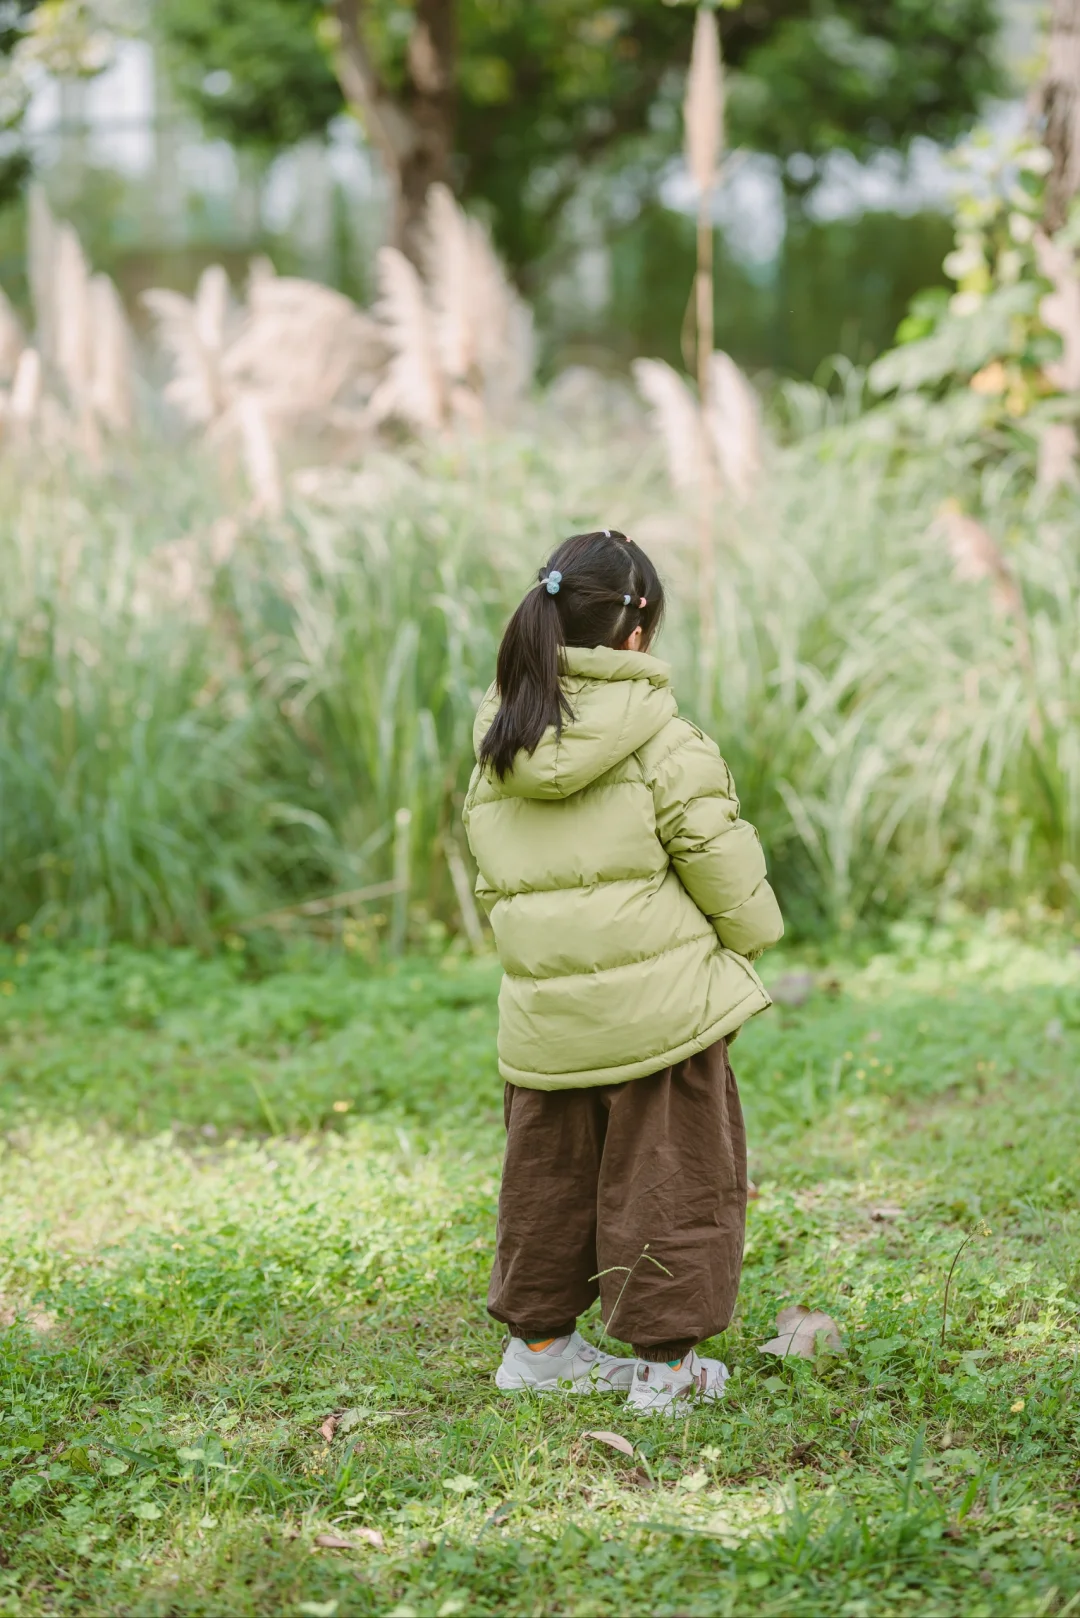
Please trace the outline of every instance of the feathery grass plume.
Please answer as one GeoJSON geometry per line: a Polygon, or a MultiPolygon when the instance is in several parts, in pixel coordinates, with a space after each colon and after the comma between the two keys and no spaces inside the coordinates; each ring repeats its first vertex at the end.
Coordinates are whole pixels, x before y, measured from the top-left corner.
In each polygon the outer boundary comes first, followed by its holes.
{"type": "Polygon", "coordinates": [[[21,325],[5,293],[0,287],[0,381],[10,382],[15,375],[19,359],[25,347],[25,337],[21,325]]]}
{"type": "Polygon", "coordinates": [[[1039,435],[1037,451],[1036,489],[1039,493],[1048,496],[1061,486],[1076,487],[1080,484],[1080,469],[1078,465],[1079,441],[1075,426],[1067,422],[1053,422],[1044,427],[1039,435]]]}
{"type": "Polygon", "coordinates": [[[126,315],[116,286],[108,276],[97,273],[89,282],[88,297],[91,321],[91,372],[89,399],[98,418],[114,433],[130,432],[134,425],[134,382],[132,344],[126,315]]]}
{"type": "Polygon", "coordinates": [[[245,471],[254,498],[256,511],[269,516],[279,516],[284,508],[284,501],[279,461],[262,402],[256,394],[244,393],[236,401],[233,412],[238,428],[245,471]]]}
{"type": "Polygon", "coordinates": [[[330,421],[349,421],[348,410],[365,404],[388,353],[379,325],[343,294],[308,280],[276,276],[270,267],[258,266],[249,280],[246,305],[238,331],[223,354],[222,379],[230,392],[257,395],[268,426],[274,433],[303,421],[318,427],[330,421]]]}
{"type": "Polygon", "coordinates": [[[707,194],[715,182],[723,141],[724,95],[719,35],[714,10],[699,5],[696,15],[690,65],[683,109],[686,157],[689,170],[700,193],[707,194]]]}
{"type": "Polygon", "coordinates": [[[370,420],[375,424],[393,416],[422,430],[438,429],[445,423],[448,399],[440,363],[435,325],[425,295],[424,283],[414,265],[397,248],[383,247],[378,254],[379,299],[375,307],[393,352],[384,377],[375,389],[369,404],[370,420]]]}
{"type": "Polygon", "coordinates": [[[229,402],[227,388],[221,371],[230,313],[230,298],[227,274],[220,265],[211,265],[202,272],[193,301],[165,288],[145,291],[141,299],[155,321],[157,339],[172,362],[174,374],[164,390],[165,398],[193,425],[208,426],[222,416],[229,402]]]}
{"type": "MultiPolygon", "coordinates": [[[[709,406],[710,362],[714,341],[714,235],[710,210],[722,147],[724,103],[719,33],[714,13],[710,6],[699,5],[696,15],[691,58],[683,110],[686,159],[698,193],[694,298],[696,325],[697,380],[702,406],[709,406]]],[[[711,531],[706,528],[704,512],[701,538],[703,570],[711,572],[711,531]]]]}
{"type": "Polygon", "coordinates": [[[478,289],[478,302],[487,306],[487,318],[480,323],[479,362],[482,395],[488,416],[502,419],[526,394],[533,380],[535,365],[535,338],[532,311],[512,286],[495,252],[485,227],[478,221],[472,221],[475,241],[474,268],[478,289]]]}
{"type": "Polygon", "coordinates": [[[698,402],[683,379],[664,361],[640,358],[632,362],[632,371],[638,390],[649,407],[653,423],[664,445],[670,479],[675,489],[681,491],[699,488],[708,478],[709,456],[698,402]]]}
{"type": "Polygon", "coordinates": [[[727,353],[715,350],[710,359],[710,383],[704,415],[720,474],[730,491],[740,502],[748,499],[760,476],[762,461],[762,434],[760,408],[757,396],[744,374],[727,353]]]}
{"type": "MultiPolygon", "coordinates": [[[[687,163],[698,190],[694,295],[698,400],[705,427],[712,410],[714,323],[714,234],[710,211],[723,137],[723,88],[719,33],[712,5],[698,5],[683,112],[687,163]]],[[[702,696],[713,685],[716,642],[715,609],[716,586],[715,561],[713,461],[705,456],[700,480],[698,522],[698,593],[701,604],[701,652],[698,687],[702,696]]]]}
{"type": "Polygon", "coordinates": [[[725,352],[715,351],[709,359],[710,384],[705,411],[682,377],[663,360],[635,359],[631,368],[639,391],[651,409],[652,422],[663,440],[671,482],[677,490],[704,489],[708,493],[716,467],[729,491],[740,501],[749,498],[759,478],[762,458],[762,432],[758,399],[746,377],[725,352]]]}
{"type": "Polygon", "coordinates": [[[90,288],[90,272],[76,231],[69,224],[61,223],[56,228],[55,238],[56,256],[53,268],[52,301],[55,340],[54,361],[72,406],[81,412],[89,409],[93,370],[94,330],[90,288]]]}
{"type": "Polygon", "coordinates": [[[484,226],[463,211],[447,187],[435,184],[428,193],[425,269],[434,323],[439,362],[456,408],[467,417],[507,408],[526,390],[532,377],[534,358],[531,313],[511,285],[484,226]]]}
{"type": "Polygon", "coordinates": [[[1071,250],[1041,231],[1035,231],[1033,238],[1039,270],[1053,284],[1053,291],[1042,298],[1039,307],[1040,317],[1048,328],[1060,335],[1063,347],[1061,357],[1044,367],[1047,378],[1065,393],[1080,390],[1080,285],[1075,258],[1071,250]]]}
{"type": "Polygon", "coordinates": [[[460,210],[447,186],[435,183],[428,192],[424,265],[434,323],[437,354],[444,375],[452,384],[475,385],[478,371],[482,324],[486,313],[483,302],[483,289],[476,274],[476,245],[473,222],[460,210]]]}
{"type": "Polygon", "coordinates": [[[41,356],[36,348],[26,347],[19,356],[8,401],[8,413],[11,420],[26,424],[33,422],[37,416],[42,402],[43,382],[41,356]]]}
{"type": "Polygon", "coordinates": [[[27,269],[35,322],[36,346],[47,362],[51,362],[55,347],[54,312],[54,269],[57,257],[57,228],[42,187],[36,184],[29,191],[27,230],[27,269]]]}
{"type": "MultiPolygon", "coordinates": [[[[97,449],[96,420],[117,432],[129,431],[133,423],[133,355],[129,331],[121,300],[113,283],[104,275],[92,276],[76,230],[69,224],[55,221],[40,188],[34,187],[30,195],[28,238],[28,268],[37,329],[37,352],[53,382],[60,382],[68,407],[78,416],[87,448],[97,449]]],[[[27,400],[41,387],[41,376],[27,382],[27,400]]]]}

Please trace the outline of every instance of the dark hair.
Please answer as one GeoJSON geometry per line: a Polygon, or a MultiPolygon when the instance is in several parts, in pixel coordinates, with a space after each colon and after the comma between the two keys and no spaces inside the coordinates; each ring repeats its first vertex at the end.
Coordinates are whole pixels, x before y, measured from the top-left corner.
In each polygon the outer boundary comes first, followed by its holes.
{"type": "Polygon", "coordinates": [[[519,749],[531,754],[550,725],[560,733],[564,719],[573,720],[573,711],[560,682],[563,647],[619,647],[640,625],[645,648],[655,636],[664,608],[663,588],[652,562],[636,544],[617,531],[607,530],[575,535],[562,542],[538,574],[539,587],[531,589],[508,622],[498,651],[496,681],[502,705],[479,748],[479,761],[502,779],[511,772],[519,749]],[[558,587],[549,592],[548,580],[558,587]]]}

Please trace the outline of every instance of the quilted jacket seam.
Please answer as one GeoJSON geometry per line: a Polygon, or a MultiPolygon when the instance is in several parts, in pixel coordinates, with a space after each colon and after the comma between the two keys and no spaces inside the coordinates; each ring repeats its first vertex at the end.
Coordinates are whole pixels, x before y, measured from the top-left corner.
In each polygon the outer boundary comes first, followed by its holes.
{"type": "Polygon", "coordinates": [[[587,972],[578,969],[542,977],[535,972],[515,973],[508,968],[504,968],[504,973],[507,978],[520,983],[557,983],[561,981],[579,980],[584,977],[597,978],[612,972],[646,965],[694,946],[699,947],[703,942],[715,939],[715,930],[710,926],[708,932],[703,932],[677,944],[667,946],[649,955],[631,957],[599,967],[587,972]]]}

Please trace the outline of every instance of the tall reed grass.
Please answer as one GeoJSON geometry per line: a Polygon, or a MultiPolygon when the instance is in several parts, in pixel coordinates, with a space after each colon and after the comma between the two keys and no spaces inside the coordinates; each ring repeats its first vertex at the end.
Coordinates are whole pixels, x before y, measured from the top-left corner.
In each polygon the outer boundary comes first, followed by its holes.
{"type": "Polygon", "coordinates": [[[948,454],[904,458],[848,426],[821,429],[773,456],[756,496],[717,511],[716,680],[699,689],[695,511],[673,505],[657,450],[632,403],[616,391],[563,386],[515,430],[457,433],[398,454],[370,454],[358,470],[316,468],[292,474],[282,517],[249,514],[214,462],[127,445],[104,470],[61,455],[0,467],[0,929],[209,942],[271,914],[271,925],[341,926],[347,942],[374,947],[390,905],[381,896],[297,911],[304,902],[391,883],[396,811],[409,808],[407,863],[413,926],[462,923],[446,854],[470,766],[472,710],[491,676],[500,627],[554,541],[575,528],[617,524],[655,552],[673,602],[660,653],[675,663],[683,707],[716,735],[763,836],[782,898],[798,929],[844,925],[947,898],[1005,906],[1033,893],[1060,907],[1080,894],[1080,553],[1074,504],[1063,492],[1049,505],[1004,469],[982,484],[948,454]],[[985,583],[960,579],[936,513],[957,492],[982,516],[1018,590],[1008,612],[985,583]]]}

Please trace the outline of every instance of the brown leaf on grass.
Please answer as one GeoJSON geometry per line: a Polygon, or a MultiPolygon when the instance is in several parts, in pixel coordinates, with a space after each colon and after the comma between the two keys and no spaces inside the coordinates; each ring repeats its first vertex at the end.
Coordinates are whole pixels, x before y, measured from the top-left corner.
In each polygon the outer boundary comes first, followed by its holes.
{"type": "Polygon", "coordinates": [[[639,1465],[625,1475],[625,1480],[628,1486],[645,1490],[650,1490],[657,1487],[656,1483],[649,1475],[645,1468],[639,1465]]]}
{"type": "Polygon", "coordinates": [[[316,1546],[328,1549],[355,1550],[365,1544],[377,1549],[384,1549],[384,1538],[379,1530],[364,1526],[349,1530],[348,1534],[332,1533],[323,1533],[316,1536],[314,1542],[316,1546]]]}
{"type": "Polygon", "coordinates": [[[870,1209],[868,1215],[869,1219],[874,1222],[891,1222],[902,1216],[903,1210],[899,1206],[891,1204],[883,1204],[870,1209]]]}
{"type": "Polygon", "coordinates": [[[781,1357],[794,1356],[812,1359],[820,1352],[828,1351],[841,1352],[843,1347],[837,1326],[830,1316],[820,1311],[811,1311],[801,1304],[780,1311],[777,1318],[778,1335],[760,1347],[760,1351],[781,1357]]]}
{"type": "Polygon", "coordinates": [[[761,1193],[756,1184],[752,1181],[748,1179],[746,1191],[748,1201],[756,1200],[760,1197],[761,1193]]]}
{"type": "Polygon", "coordinates": [[[319,1430],[321,1435],[328,1443],[331,1442],[337,1429],[339,1418],[336,1414],[331,1414],[324,1421],[319,1430]]]}
{"type": "Polygon", "coordinates": [[[783,1007],[798,1008],[805,1004],[811,997],[816,986],[814,975],[807,971],[786,973],[768,986],[768,992],[775,1003],[783,1007]]]}
{"type": "Polygon", "coordinates": [[[582,1434],[583,1438],[595,1440],[619,1452],[632,1457],[634,1453],[634,1445],[624,1437],[614,1432],[606,1430],[590,1430],[582,1434]]]}

